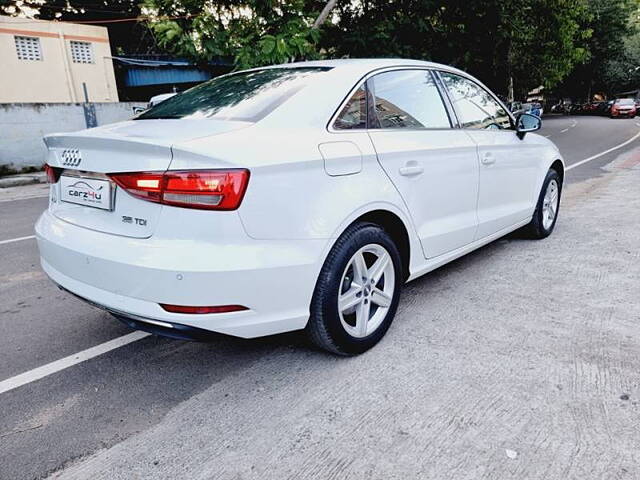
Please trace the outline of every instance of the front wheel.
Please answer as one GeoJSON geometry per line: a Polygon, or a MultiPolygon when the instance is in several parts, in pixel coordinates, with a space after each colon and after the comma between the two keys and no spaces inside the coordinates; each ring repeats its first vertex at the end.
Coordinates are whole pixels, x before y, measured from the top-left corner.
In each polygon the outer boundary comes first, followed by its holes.
{"type": "Polygon", "coordinates": [[[311,341],[321,348],[337,354],[352,355],[362,353],[375,345],[385,334],[392,322],[398,305],[403,278],[400,254],[391,237],[378,225],[363,222],[351,225],[336,242],[328,256],[322,269],[315,288],[311,306],[311,317],[305,330],[311,341]]]}
{"type": "Polygon", "coordinates": [[[524,227],[525,231],[531,237],[535,239],[542,239],[548,237],[552,232],[556,223],[560,202],[562,183],[559,175],[556,170],[550,169],[545,178],[531,222],[524,227]]]}

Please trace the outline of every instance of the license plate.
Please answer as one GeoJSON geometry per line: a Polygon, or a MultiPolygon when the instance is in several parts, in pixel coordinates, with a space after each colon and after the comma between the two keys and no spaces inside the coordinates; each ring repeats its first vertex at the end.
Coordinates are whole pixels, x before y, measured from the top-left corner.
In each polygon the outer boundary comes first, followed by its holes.
{"type": "Polygon", "coordinates": [[[60,176],[60,200],[64,202],[77,204],[105,210],[112,210],[112,190],[110,181],[108,180],[80,177],[60,176]]]}

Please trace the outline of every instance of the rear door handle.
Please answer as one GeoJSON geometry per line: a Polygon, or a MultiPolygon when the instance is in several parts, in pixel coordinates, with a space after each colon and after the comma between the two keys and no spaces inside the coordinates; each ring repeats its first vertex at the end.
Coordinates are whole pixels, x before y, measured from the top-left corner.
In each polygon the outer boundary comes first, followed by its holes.
{"type": "Polygon", "coordinates": [[[416,162],[407,162],[403,167],[399,168],[399,174],[403,176],[413,176],[423,174],[424,168],[416,162]]]}
{"type": "Polygon", "coordinates": [[[481,159],[481,163],[484,165],[489,165],[494,164],[496,160],[492,153],[488,152],[482,155],[481,159]]]}

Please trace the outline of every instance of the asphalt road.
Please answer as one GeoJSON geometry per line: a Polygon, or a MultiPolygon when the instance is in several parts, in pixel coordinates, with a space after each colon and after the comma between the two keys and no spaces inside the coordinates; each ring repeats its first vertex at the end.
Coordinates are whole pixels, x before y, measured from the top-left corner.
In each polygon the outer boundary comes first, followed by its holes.
{"type": "MultiPolygon", "coordinates": [[[[637,404],[640,343],[637,240],[638,200],[616,196],[620,189],[637,193],[637,140],[570,170],[558,228],[547,242],[528,242],[511,235],[408,285],[392,330],[378,347],[359,358],[341,359],[311,349],[297,333],[249,341],[220,336],[207,344],[148,337],[0,395],[0,479],[65,478],[499,478],[639,478],[637,404]]],[[[40,270],[35,240],[3,241],[32,235],[34,222],[47,203],[41,185],[0,191],[0,381],[127,334],[131,331],[104,313],[56,289],[40,270]]],[[[638,121],[594,117],[554,117],[545,119],[541,133],[556,142],[570,166],[622,144],[640,133],[638,121]]]]}

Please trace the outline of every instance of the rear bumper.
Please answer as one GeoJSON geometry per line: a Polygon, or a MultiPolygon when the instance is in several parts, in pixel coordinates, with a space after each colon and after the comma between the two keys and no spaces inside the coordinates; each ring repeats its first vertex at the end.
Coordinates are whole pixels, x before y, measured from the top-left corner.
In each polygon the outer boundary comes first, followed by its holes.
{"type": "Polygon", "coordinates": [[[628,117],[637,115],[635,110],[630,110],[632,111],[612,111],[611,110],[610,115],[615,117],[619,116],[623,116],[628,117]]]}
{"type": "Polygon", "coordinates": [[[215,333],[210,331],[191,326],[173,323],[161,322],[151,319],[136,317],[129,314],[117,311],[103,305],[98,304],[85,298],[81,297],[59,285],[58,288],[90,304],[95,307],[102,309],[110,313],[116,318],[131,328],[146,331],[153,334],[160,335],[176,339],[189,340],[209,340],[215,333]]]}
{"type": "Polygon", "coordinates": [[[119,316],[158,326],[158,322],[249,338],[267,335],[304,328],[308,319],[311,298],[326,246],[327,240],[283,241],[259,241],[248,238],[230,244],[224,242],[151,238],[137,239],[102,233],[72,225],[45,212],[36,224],[36,235],[40,251],[42,268],[52,280],[66,290],[119,316]],[[236,304],[247,306],[249,310],[229,313],[196,315],[171,313],[161,309],[160,303],[179,305],[207,306],[236,304]]]}

